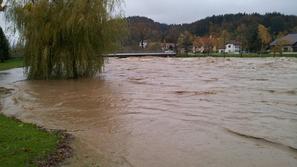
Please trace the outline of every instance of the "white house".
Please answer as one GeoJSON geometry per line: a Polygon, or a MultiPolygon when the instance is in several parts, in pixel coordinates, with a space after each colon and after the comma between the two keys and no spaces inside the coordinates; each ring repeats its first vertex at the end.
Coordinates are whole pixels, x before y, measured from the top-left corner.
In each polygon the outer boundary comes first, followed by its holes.
{"type": "Polygon", "coordinates": [[[225,49],[225,53],[239,54],[240,52],[240,43],[236,42],[230,42],[226,44],[225,49]]]}

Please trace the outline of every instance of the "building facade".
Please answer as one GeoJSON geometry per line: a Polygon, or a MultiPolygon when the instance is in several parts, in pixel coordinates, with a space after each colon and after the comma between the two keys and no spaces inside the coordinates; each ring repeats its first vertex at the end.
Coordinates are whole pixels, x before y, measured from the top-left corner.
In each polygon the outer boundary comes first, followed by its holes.
{"type": "Polygon", "coordinates": [[[281,47],[282,51],[285,52],[297,52],[297,33],[293,33],[295,34],[289,34],[281,38],[277,39],[270,44],[271,48],[278,46],[281,47]]]}
{"type": "Polygon", "coordinates": [[[227,43],[225,47],[225,53],[239,54],[240,52],[240,44],[235,42],[229,42],[231,43],[227,43]]]}

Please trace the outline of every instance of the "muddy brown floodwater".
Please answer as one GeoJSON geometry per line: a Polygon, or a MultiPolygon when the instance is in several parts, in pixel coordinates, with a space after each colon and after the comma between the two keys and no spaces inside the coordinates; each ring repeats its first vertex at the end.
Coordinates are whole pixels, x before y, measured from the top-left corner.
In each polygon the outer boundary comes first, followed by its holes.
{"type": "Polygon", "coordinates": [[[18,69],[0,73],[0,85],[16,89],[12,96],[5,98],[3,112],[9,115],[13,115],[27,122],[32,122],[48,128],[59,129],[65,129],[76,137],[73,146],[75,150],[75,156],[67,161],[62,165],[67,166],[133,167],[266,167],[297,167],[297,59],[291,58],[255,58],[249,59],[233,58],[229,59],[219,58],[188,58],[184,59],[147,57],[143,58],[109,59],[105,67],[104,73],[92,80],[66,81],[17,81],[22,79],[22,70],[18,69]]]}

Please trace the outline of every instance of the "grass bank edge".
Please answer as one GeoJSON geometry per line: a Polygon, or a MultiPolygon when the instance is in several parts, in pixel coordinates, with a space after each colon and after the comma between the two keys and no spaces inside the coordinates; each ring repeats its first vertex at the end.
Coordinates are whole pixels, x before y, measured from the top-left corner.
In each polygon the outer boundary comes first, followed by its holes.
{"type": "MultiPolygon", "coordinates": [[[[7,167],[19,167],[28,166],[37,167],[52,166],[56,166],[62,162],[66,159],[72,157],[72,148],[69,146],[73,138],[71,135],[63,131],[57,130],[49,130],[30,123],[25,123],[13,117],[9,117],[5,115],[1,112],[2,108],[0,100],[0,162],[0,167],[4,166],[7,167]]],[[[0,86],[0,98],[9,95],[13,89],[7,89],[0,86]]]]}
{"type": "Polygon", "coordinates": [[[8,60],[7,60],[4,62],[0,62],[0,71],[8,70],[10,69],[23,67],[24,66],[23,59],[22,57],[18,58],[12,58],[8,60]]]}
{"type": "Polygon", "coordinates": [[[52,130],[47,130],[43,128],[37,126],[33,124],[24,123],[12,117],[8,117],[0,113],[0,159],[1,163],[0,166],[12,167],[33,166],[31,167],[52,166],[56,166],[64,160],[72,156],[72,150],[70,146],[69,146],[72,139],[72,136],[62,131],[52,130]]]}

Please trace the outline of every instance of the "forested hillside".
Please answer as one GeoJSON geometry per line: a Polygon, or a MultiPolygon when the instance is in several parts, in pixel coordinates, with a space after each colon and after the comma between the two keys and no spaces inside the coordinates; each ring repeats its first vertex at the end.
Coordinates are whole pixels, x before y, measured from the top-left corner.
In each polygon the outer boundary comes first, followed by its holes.
{"type": "Polygon", "coordinates": [[[254,51],[259,50],[261,46],[258,31],[258,26],[263,25],[266,27],[272,39],[274,39],[285,34],[297,32],[297,16],[285,15],[278,13],[269,13],[262,15],[256,13],[252,14],[247,14],[240,13],[236,14],[228,14],[208,17],[204,19],[188,24],[172,25],[163,24],[156,22],[149,18],[136,16],[126,18],[128,25],[129,34],[124,43],[125,46],[137,45],[142,40],[148,40],[152,42],[167,42],[178,43],[178,39],[181,33],[188,32],[195,36],[203,37],[206,36],[223,37],[226,41],[231,40],[236,40],[241,42],[247,50],[254,51]]]}

